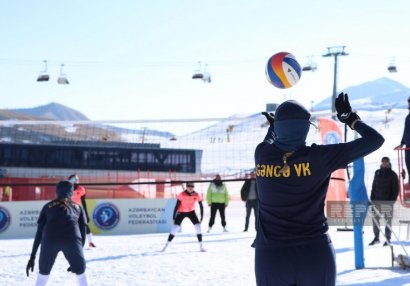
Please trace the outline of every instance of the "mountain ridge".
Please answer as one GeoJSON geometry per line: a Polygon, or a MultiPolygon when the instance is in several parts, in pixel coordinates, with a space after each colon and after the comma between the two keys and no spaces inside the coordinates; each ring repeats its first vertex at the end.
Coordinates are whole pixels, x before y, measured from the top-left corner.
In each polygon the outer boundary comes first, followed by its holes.
{"type": "Polygon", "coordinates": [[[66,106],[59,103],[51,102],[52,103],[31,108],[9,109],[5,110],[1,110],[0,114],[0,118],[8,114],[14,117],[8,119],[22,119],[17,115],[21,115],[23,117],[29,117],[25,120],[30,120],[29,118],[33,118],[32,120],[45,120],[70,121],[75,121],[90,120],[85,115],[78,111],[72,108],[66,106]]]}
{"type": "MultiPolygon", "coordinates": [[[[340,92],[344,92],[348,94],[350,103],[358,109],[371,111],[391,109],[393,108],[400,109],[407,109],[408,105],[407,100],[410,96],[410,88],[409,88],[398,82],[388,78],[384,77],[378,79],[353,86],[337,91],[340,92]]],[[[331,105],[332,95],[313,106],[314,111],[318,111],[331,110],[331,105]]]]}

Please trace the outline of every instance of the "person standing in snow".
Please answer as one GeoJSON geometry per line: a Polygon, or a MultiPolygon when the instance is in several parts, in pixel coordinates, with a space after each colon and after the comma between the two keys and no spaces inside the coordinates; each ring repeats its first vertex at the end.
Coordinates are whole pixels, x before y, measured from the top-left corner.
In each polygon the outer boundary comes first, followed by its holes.
{"type": "Polygon", "coordinates": [[[173,219],[174,223],[172,227],[166,243],[162,251],[162,252],[166,250],[178,231],[180,230],[182,221],[187,217],[189,218],[195,227],[197,233],[197,237],[199,244],[201,252],[205,252],[202,243],[202,238],[201,223],[203,219],[203,208],[202,199],[200,195],[194,190],[194,183],[186,183],[186,190],[181,193],[177,196],[177,202],[174,209],[173,215],[173,219]],[[200,220],[197,216],[195,210],[195,205],[196,201],[199,205],[200,209],[200,220]]]}
{"type": "Polygon", "coordinates": [[[225,209],[228,205],[229,201],[229,196],[228,191],[226,185],[222,182],[221,177],[218,173],[210,184],[207,191],[207,202],[210,209],[210,216],[208,232],[210,232],[215,222],[216,213],[218,210],[220,214],[222,227],[224,232],[227,232],[225,214],[225,209]]]}
{"type": "Polygon", "coordinates": [[[255,250],[255,268],[256,282],[258,286],[283,285],[300,285],[333,286],[336,282],[336,265],[334,249],[330,238],[327,233],[329,227],[324,212],[324,204],[331,174],[335,170],[345,168],[349,163],[378,149],[384,143],[384,138],[375,130],[361,121],[359,116],[351,109],[347,94],[340,93],[335,102],[338,119],[360,134],[361,138],[346,143],[306,146],[306,140],[310,126],[310,112],[297,101],[289,100],[279,105],[274,115],[264,112],[270,125],[265,139],[255,149],[256,178],[259,200],[259,210],[258,229],[254,244],[255,250]]]}
{"type": "Polygon", "coordinates": [[[391,168],[390,159],[387,157],[383,157],[381,161],[381,166],[375,173],[372,185],[370,200],[372,208],[378,209],[374,212],[373,231],[375,236],[373,240],[369,245],[374,245],[380,242],[379,238],[380,226],[380,218],[379,214],[383,215],[384,219],[386,220],[385,235],[387,240],[384,244],[385,247],[390,243],[393,214],[393,207],[398,195],[399,190],[398,185],[398,176],[391,168]]]}
{"type": "Polygon", "coordinates": [[[252,209],[254,210],[255,224],[255,229],[257,229],[258,211],[258,200],[256,182],[255,180],[256,176],[255,170],[250,173],[250,178],[247,178],[244,183],[241,189],[241,197],[242,201],[244,201],[246,205],[246,210],[245,225],[244,232],[248,231],[250,215],[252,211],[252,209]]]}
{"type": "Polygon", "coordinates": [[[39,216],[37,230],[33,244],[31,255],[26,267],[26,273],[29,277],[29,271],[33,272],[37,250],[41,244],[39,263],[39,272],[35,286],[41,286],[46,285],[51,271],[58,253],[62,251],[70,266],[69,270],[77,275],[78,281],[80,286],[87,286],[88,282],[86,274],[86,263],[84,257],[83,248],[85,241],[85,228],[86,224],[85,215],[81,206],[73,202],[70,197],[72,196],[73,186],[70,181],[60,181],[56,187],[57,198],[44,205],[39,216]]]}
{"type": "Polygon", "coordinates": [[[86,200],[86,191],[84,187],[80,185],[79,186],[80,181],[78,176],[75,174],[73,174],[68,177],[68,179],[74,186],[73,194],[71,198],[74,202],[82,206],[84,210],[87,219],[86,230],[88,245],[90,248],[94,248],[97,246],[93,243],[93,239],[91,231],[88,225],[89,221],[90,221],[86,200]]]}

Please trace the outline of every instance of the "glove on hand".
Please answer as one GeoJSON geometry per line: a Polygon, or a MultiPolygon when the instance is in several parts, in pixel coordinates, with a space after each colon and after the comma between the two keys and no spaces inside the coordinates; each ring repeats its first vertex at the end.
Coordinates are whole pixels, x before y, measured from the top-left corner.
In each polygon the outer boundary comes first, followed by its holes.
{"type": "Polygon", "coordinates": [[[352,112],[352,109],[349,102],[348,95],[342,92],[338,96],[335,101],[335,107],[337,112],[337,116],[338,118],[341,122],[347,124],[352,130],[352,123],[357,120],[360,120],[360,118],[356,113],[352,112]]]}
{"type": "Polygon", "coordinates": [[[265,116],[271,127],[273,125],[274,121],[274,114],[272,113],[264,112],[260,113],[265,116]]]}
{"type": "Polygon", "coordinates": [[[26,272],[28,278],[29,276],[29,272],[30,268],[32,273],[33,272],[35,263],[35,256],[31,255],[31,256],[28,262],[26,268],[26,272]]]}

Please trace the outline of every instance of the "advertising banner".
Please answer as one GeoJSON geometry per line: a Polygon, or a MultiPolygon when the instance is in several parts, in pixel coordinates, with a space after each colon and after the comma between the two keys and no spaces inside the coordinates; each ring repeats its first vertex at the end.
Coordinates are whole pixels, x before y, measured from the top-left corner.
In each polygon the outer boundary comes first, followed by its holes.
{"type": "MultiPolygon", "coordinates": [[[[176,201],[175,199],[87,199],[87,205],[90,219],[89,226],[93,234],[108,235],[138,234],[155,233],[164,233],[169,232],[172,224],[172,214],[176,201]]],[[[7,238],[30,238],[34,237],[37,227],[37,222],[41,209],[49,201],[26,201],[22,202],[0,202],[0,239],[7,238]]]]}

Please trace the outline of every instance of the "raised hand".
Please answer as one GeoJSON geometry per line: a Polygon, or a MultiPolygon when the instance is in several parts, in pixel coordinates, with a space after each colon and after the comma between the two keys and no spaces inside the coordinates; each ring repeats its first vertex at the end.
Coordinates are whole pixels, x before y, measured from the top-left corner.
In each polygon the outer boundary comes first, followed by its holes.
{"type": "Polygon", "coordinates": [[[338,96],[335,101],[335,107],[337,112],[337,116],[339,120],[343,123],[347,124],[351,129],[354,129],[353,124],[356,120],[360,120],[360,117],[354,112],[352,112],[352,109],[349,100],[348,95],[342,92],[338,96]]]}

